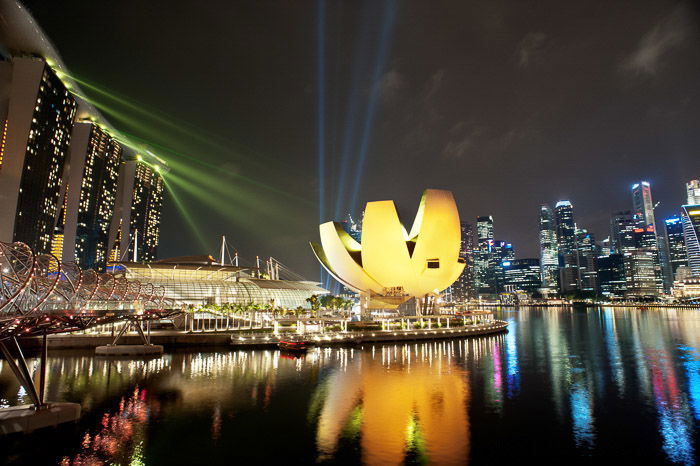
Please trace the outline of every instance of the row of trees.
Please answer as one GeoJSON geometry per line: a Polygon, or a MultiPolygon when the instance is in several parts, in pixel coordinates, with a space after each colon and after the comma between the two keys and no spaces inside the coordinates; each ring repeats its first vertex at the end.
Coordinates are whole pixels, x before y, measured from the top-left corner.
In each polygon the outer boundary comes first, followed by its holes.
{"type": "Polygon", "coordinates": [[[313,295],[305,300],[310,304],[313,313],[316,315],[321,308],[334,311],[349,311],[355,302],[353,300],[344,298],[340,296],[328,295],[313,295]]]}
{"type": "Polygon", "coordinates": [[[262,312],[270,313],[274,316],[282,316],[290,314],[299,316],[304,313],[305,309],[300,306],[295,309],[288,309],[280,306],[276,306],[272,303],[262,305],[255,303],[225,303],[220,305],[214,304],[207,304],[203,306],[197,306],[192,304],[188,305],[186,311],[191,313],[196,312],[210,312],[216,314],[230,315],[251,314],[256,314],[262,312]]]}
{"type": "MultiPolygon", "coordinates": [[[[290,315],[299,316],[303,315],[306,310],[300,306],[294,309],[288,309],[284,307],[274,305],[274,301],[263,305],[255,303],[225,303],[220,305],[214,304],[207,304],[203,306],[188,305],[186,311],[191,313],[196,312],[210,312],[215,314],[232,315],[267,313],[272,314],[273,317],[290,315]]],[[[310,304],[312,315],[317,315],[320,309],[325,309],[335,311],[348,310],[352,307],[353,301],[339,296],[327,295],[313,295],[305,300],[310,304]]]]}

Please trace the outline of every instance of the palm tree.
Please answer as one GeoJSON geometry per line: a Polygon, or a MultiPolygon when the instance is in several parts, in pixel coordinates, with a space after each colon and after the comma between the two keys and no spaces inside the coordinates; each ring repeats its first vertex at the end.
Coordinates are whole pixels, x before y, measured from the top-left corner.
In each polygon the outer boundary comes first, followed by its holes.
{"type": "Polygon", "coordinates": [[[314,314],[315,315],[316,315],[321,305],[318,295],[315,295],[315,294],[305,300],[311,305],[311,309],[314,314]]]}

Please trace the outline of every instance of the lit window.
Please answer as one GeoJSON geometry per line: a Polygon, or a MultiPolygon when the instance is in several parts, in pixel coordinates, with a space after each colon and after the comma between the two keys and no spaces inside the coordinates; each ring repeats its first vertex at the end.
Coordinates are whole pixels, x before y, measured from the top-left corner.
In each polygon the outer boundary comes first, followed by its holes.
{"type": "Polygon", "coordinates": [[[440,267],[439,259],[435,258],[433,259],[427,259],[427,268],[432,269],[436,269],[440,267]]]}

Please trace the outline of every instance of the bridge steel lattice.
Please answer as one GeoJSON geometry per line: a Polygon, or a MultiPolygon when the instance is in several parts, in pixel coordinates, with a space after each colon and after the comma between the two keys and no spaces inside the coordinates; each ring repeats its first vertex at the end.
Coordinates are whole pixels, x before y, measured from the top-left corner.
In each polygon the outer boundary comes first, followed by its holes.
{"type": "Polygon", "coordinates": [[[44,390],[46,369],[47,335],[87,329],[92,326],[118,321],[140,322],[144,320],[157,319],[178,311],[173,300],[165,298],[165,289],[148,283],[129,281],[125,277],[107,273],[98,273],[93,270],[81,270],[76,263],[63,263],[51,254],[37,254],[28,246],[22,242],[8,243],[0,242],[0,350],[15,375],[27,391],[37,409],[44,405],[44,390]],[[39,387],[35,386],[18,342],[17,337],[43,335],[39,387]],[[16,362],[13,353],[18,357],[16,362]]]}

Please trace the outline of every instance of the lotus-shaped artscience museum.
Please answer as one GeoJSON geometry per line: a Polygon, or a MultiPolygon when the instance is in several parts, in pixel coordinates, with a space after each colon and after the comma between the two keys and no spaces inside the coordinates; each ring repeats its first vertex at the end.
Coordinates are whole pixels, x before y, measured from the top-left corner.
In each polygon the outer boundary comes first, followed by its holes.
{"type": "Polygon", "coordinates": [[[415,220],[409,234],[400,220],[393,201],[377,201],[367,203],[362,224],[361,244],[354,240],[338,222],[328,222],[320,225],[321,244],[311,243],[316,256],[332,276],[352,290],[366,295],[401,296],[421,298],[436,295],[449,286],[458,278],[465,266],[459,255],[461,237],[459,216],[452,192],[428,188],[423,194],[415,220]]]}

